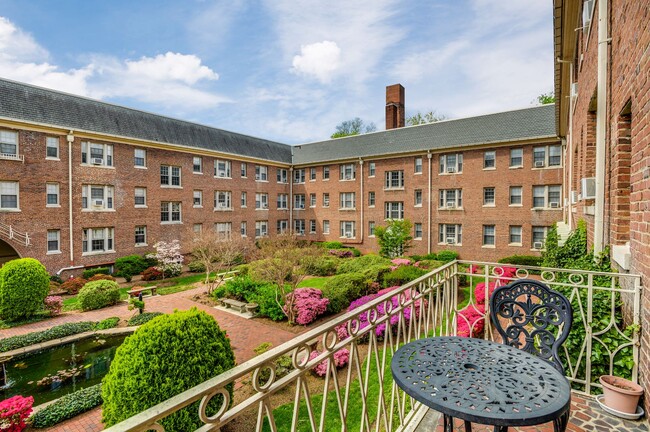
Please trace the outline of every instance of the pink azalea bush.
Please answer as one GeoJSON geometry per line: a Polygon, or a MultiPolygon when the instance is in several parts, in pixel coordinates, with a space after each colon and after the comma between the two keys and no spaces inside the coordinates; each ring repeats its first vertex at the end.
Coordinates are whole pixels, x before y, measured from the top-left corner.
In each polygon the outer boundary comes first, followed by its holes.
{"type": "Polygon", "coordinates": [[[393,271],[399,267],[402,266],[406,266],[411,265],[411,261],[409,259],[403,258],[395,258],[391,260],[392,265],[390,268],[391,271],[393,271]]]}
{"type": "Polygon", "coordinates": [[[485,309],[484,305],[481,304],[477,305],[469,305],[458,312],[457,323],[457,335],[461,337],[481,337],[484,331],[485,319],[484,315],[485,309]]]}
{"type": "Polygon", "coordinates": [[[349,258],[353,257],[353,253],[351,250],[347,249],[331,249],[333,250],[329,250],[329,254],[340,258],[349,258]]]}
{"type": "Polygon", "coordinates": [[[330,299],[322,298],[322,291],[314,288],[299,288],[288,294],[286,304],[293,305],[295,319],[297,324],[306,325],[314,321],[317,317],[325,312],[330,299]]]}
{"type": "Polygon", "coordinates": [[[18,432],[23,431],[26,427],[25,421],[31,413],[34,400],[31,396],[25,398],[19,395],[0,401],[0,432],[18,432]]]}
{"type": "MultiPolygon", "coordinates": [[[[485,283],[481,282],[476,285],[474,292],[476,304],[484,306],[486,301],[485,292],[485,283]]],[[[497,282],[488,282],[488,300],[498,285],[497,282]]]]}
{"type": "MultiPolygon", "coordinates": [[[[350,355],[349,350],[344,348],[334,353],[333,359],[335,367],[339,368],[343,367],[348,364],[350,355]]],[[[322,377],[326,375],[327,371],[327,358],[315,366],[313,370],[317,375],[322,377]]],[[[311,352],[309,359],[310,361],[319,356],[322,353],[316,350],[315,350],[311,352]]]]}
{"type": "Polygon", "coordinates": [[[60,314],[63,306],[63,300],[61,296],[47,296],[44,301],[44,306],[46,310],[50,312],[50,316],[56,316],[60,314]]]}

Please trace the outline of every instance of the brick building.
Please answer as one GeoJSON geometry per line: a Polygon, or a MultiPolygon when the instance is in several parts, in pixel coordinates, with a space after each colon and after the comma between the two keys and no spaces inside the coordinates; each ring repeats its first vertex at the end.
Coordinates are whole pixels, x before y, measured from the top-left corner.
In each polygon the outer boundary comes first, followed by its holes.
{"type": "MultiPolygon", "coordinates": [[[[650,1],[646,0],[554,0],[555,54],[557,58],[555,70],[557,121],[558,134],[566,145],[565,193],[569,199],[564,221],[573,228],[579,219],[587,221],[589,241],[596,251],[603,251],[609,245],[612,261],[619,271],[641,275],[644,288],[650,286],[650,30],[650,1]]],[[[642,332],[639,378],[646,390],[645,407],[647,413],[650,407],[650,337],[650,291],[645,289],[638,310],[641,314],[642,332]]],[[[626,314],[634,313],[634,305],[625,298],[626,314]]]]}
{"type": "Polygon", "coordinates": [[[113,263],[118,256],[148,252],[157,240],[180,239],[185,254],[190,251],[193,232],[213,228],[225,234],[257,237],[291,230],[311,241],[338,240],[366,251],[378,250],[373,230],[388,218],[407,218],[414,223],[414,254],[454,248],[466,259],[495,260],[505,255],[539,253],[547,227],[562,218],[562,151],[554,126],[554,107],[550,105],[404,128],[404,88],[399,85],[387,87],[386,131],[322,142],[291,146],[10,81],[0,79],[0,261],[17,256],[32,256],[42,261],[50,272],[71,272],[86,267],[113,263]]]}

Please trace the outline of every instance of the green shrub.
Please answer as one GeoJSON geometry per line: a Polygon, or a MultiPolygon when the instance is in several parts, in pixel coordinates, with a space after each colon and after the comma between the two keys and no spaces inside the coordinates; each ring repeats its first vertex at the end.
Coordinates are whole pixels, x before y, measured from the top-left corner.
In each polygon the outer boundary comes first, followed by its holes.
{"type": "Polygon", "coordinates": [[[385,287],[396,286],[400,286],[418,278],[427,273],[427,271],[423,269],[417,267],[411,266],[401,266],[396,269],[385,275],[384,274],[384,278],[383,283],[385,287]]]}
{"type": "Polygon", "coordinates": [[[315,276],[330,276],[335,274],[340,260],[333,256],[328,256],[326,255],[324,256],[311,257],[306,260],[304,267],[307,274],[315,276]]]}
{"type": "Polygon", "coordinates": [[[148,322],[154,318],[164,314],[161,312],[144,312],[144,313],[136,315],[130,318],[127,323],[128,326],[138,326],[144,324],[148,322]]]}
{"type": "Polygon", "coordinates": [[[345,260],[340,263],[337,269],[337,274],[354,273],[362,272],[362,271],[370,266],[377,265],[389,265],[391,264],[389,259],[376,255],[369,254],[361,257],[345,260]]]}
{"type": "Polygon", "coordinates": [[[391,266],[384,264],[376,264],[367,267],[360,272],[366,279],[370,283],[375,282],[382,283],[383,277],[391,271],[391,266]]]}
{"type": "Polygon", "coordinates": [[[250,268],[248,264],[242,264],[233,268],[233,270],[237,270],[238,271],[238,275],[241,276],[248,275],[249,273],[250,268]]]}
{"type": "Polygon", "coordinates": [[[83,311],[93,310],[98,309],[115,304],[119,301],[120,297],[119,286],[115,281],[99,280],[98,281],[88,282],[80,291],[77,298],[83,311]]]}
{"type": "Polygon", "coordinates": [[[24,318],[29,318],[43,309],[44,300],[49,292],[50,277],[46,269],[38,260],[31,258],[23,258],[9,261],[0,268],[0,318],[6,321],[13,321],[24,318]]]}
{"type": "Polygon", "coordinates": [[[82,322],[68,323],[52,327],[43,331],[33,332],[22,335],[14,336],[6,338],[0,340],[0,352],[5,352],[43,342],[61,338],[72,335],[94,330],[96,323],[88,321],[82,322]]]}
{"type": "Polygon", "coordinates": [[[242,301],[250,302],[250,300],[256,293],[260,285],[264,285],[266,283],[254,281],[250,276],[238,276],[227,281],[215,290],[215,295],[218,299],[225,296],[242,301]]]}
{"type": "Polygon", "coordinates": [[[156,268],[154,267],[149,267],[142,272],[142,276],[141,280],[144,281],[148,281],[159,280],[163,279],[163,273],[156,268]]]}
{"type": "Polygon", "coordinates": [[[87,269],[83,271],[82,276],[84,279],[89,279],[93,276],[97,274],[104,274],[109,276],[110,272],[109,268],[105,267],[97,267],[95,268],[87,269]]]}
{"type": "Polygon", "coordinates": [[[329,299],[329,303],[326,310],[331,313],[338,313],[349,305],[351,301],[360,297],[365,292],[367,284],[367,278],[361,273],[347,273],[332,277],[325,283],[322,289],[323,297],[329,299]]]}
{"type": "Polygon", "coordinates": [[[447,263],[455,260],[459,258],[459,253],[455,251],[448,250],[444,250],[442,251],[441,251],[436,254],[436,258],[438,261],[442,261],[443,263],[447,263]]]}
{"type": "Polygon", "coordinates": [[[498,263],[511,264],[515,265],[536,266],[541,266],[542,262],[542,257],[537,256],[523,255],[514,255],[505,257],[498,260],[498,263]]]}
{"type": "Polygon", "coordinates": [[[437,254],[435,253],[428,253],[430,254],[422,255],[412,255],[410,258],[414,261],[433,260],[437,260],[437,254]]]}
{"type": "Polygon", "coordinates": [[[206,272],[206,269],[205,264],[197,260],[193,260],[195,261],[191,261],[188,265],[189,271],[195,273],[202,273],[206,272]]]}
{"type": "Polygon", "coordinates": [[[325,249],[340,249],[344,247],[343,243],[338,241],[326,241],[319,244],[325,249]]]}
{"type": "MultiPolygon", "coordinates": [[[[197,385],[230,369],[235,365],[234,353],[225,332],[221,330],[214,319],[206,313],[194,308],[188,311],[177,311],[172,314],[160,316],[139,328],[133,335],[129,336],[117,350],[109,371],[102,381],[102,421],[107,428],[197,385]]],[[[199,401],[168,416],[159,421],[167,432],[195,430],[204,424],[199,419],[199,401]]],[[[207,408],[208,415],[213,415],[223,398],[216,396],[207,408]]],[[[232,401],[232,384],[228,388],[232,401]]]]}
{"type": "Polygon", "coordinates": [[[88,281],[89,282],[100,280],[105,280],[114,281],[116,280],[115,277],[106,274],[98,273],[89,278],[88,281]]]}
{"type": "Polygon", "coordinates": [[[129,283],[131,280],[133,275],[141,274],[145,269],[149,267],[148,263],[146,259],[139,255],[129,255],[116,259],[115,264],[115,275],[125,278],[129,283]]]}
{"type": "Polygon", "coordinates": [[[276,300],[276,296],[278,295],[278,290],[275,285],[266,283],[257,286],[257,292],[249,298],[249,302],[253,302],[259,304],[258,313],[260,316],[267,317],[274,321],[280,321],[286,319],[286,317],[281,307],[276,300]]]}
{"type": "Polygon", "coordinates": [[[97,406],[101,405],[102,401],[101,392],[101,383],[96,385],[76,391],[72,393],[65,395],[46,407],[40,410],[31,417],[32,426],[36,428],[43,428],[50,427],[83,413],[97,406]]]}
{"type": "Polygon", "coordinates": [[[353,248],[349,248],[352,252],[354,257],[360,257],[361,255],[361,251],[359,249],[352,247],[353,248]]]}
{"type": "Polygon", "coordinates": [[[66,281],[61,285],[61,289],[62,289],[68,293],[73,295],[78,293],[83,286],[88,282],[85,278],[77,277],[75,278],[71,278],[66,281]]]}
{"type": "Polygon", "coordinates": [[[50,281],[55,282],[59,284],[62,284],[63,282],[62,278],[57,274],[55,274],[50,276],[50,281]]]}
{"type": "Polygon", "coordinates": [[[97,330],[104,330],[113,328],[117,326],[121,318],[117,317],[111,317],[103,320],[98,323],[96,327],[97,330]]]}
{"type": "Polygon", "coordinates": [[[440,267],[445,264],[444,262],[436,260],[426,259],[424,259],[419,261],[419,267],[428,270],[432,270],[437,268],[440,267]]]}

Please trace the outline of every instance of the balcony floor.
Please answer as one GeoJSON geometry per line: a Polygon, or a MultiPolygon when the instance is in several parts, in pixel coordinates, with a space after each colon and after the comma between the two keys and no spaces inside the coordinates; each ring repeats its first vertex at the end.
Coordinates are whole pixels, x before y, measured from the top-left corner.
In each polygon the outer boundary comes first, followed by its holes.
{"type": "MultiPolygon", "coordinates": [[[[625,420],[615,417],[605,412],[593,398],[573,393],[570,422],[567,428],[567,432],[646,432],[650,430],[647,419],[636,421],[625,420]]],[[[442,416],[436,411],[430,410],[414,431],[419,432],[443,432],[443,425],[442,416]]],[[[516,428],[510,428],[511,431],[542,432],[553,432],[552,423],[542,425],[516,428]]],[[[493,426],[473,425],[472,430],[476,432],[489,432],[493,431],[493,426]]],[[[454,431],[464,431],[462,420],[455,423],[454,431]]]]}

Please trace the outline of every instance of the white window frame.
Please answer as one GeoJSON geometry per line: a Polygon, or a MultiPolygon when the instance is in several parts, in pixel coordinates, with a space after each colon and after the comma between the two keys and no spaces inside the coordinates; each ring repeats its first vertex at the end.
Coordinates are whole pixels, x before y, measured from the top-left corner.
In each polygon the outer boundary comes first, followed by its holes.
{"type": "Polygon", "coordinates": [[[262,182],[267,182],[268,180],[268,167],[264,165],[255,165],[255,181],[262,182]]]}
{"type": "Polygon", "coordinates": [[[114,186],[107,185],[82,184],[82,211],[115,211],[115,191],[114,186]],[[93,198],[93,189],[103,189],[101,201],[102,199],[103,203],[101,206],[96,206],[94,202],[101,198],[93,198]]]}
{"type": "Polygon", "coordinates": [[[323,234],[327,235],[330,234],[330,221],[328,220],[323,220],[323,234]]]}
{"type": "Polygon", "coordinates": [[[59,229],[52,230],[47,230],[46,254],[50,255],[51,254],[61,254],[60,243],[61,245],[60,239],[61,235],[59,229]],[[51,242],[56,242],[56,248],[50,249],[51,242]]]}
{"type": "Polygon", "coordinates": [[[161,187],[166,188],[182,188],[182,171],[180,166],[166,165],[160,165],[160,181],[161,187]],[[166,182],[162,179],[166,176],[166,182]]]}
{"type": "Polygon", "coordinates": [[[561,145],[555,145],[537,146],[533,147],[533,168],[562,168],[562,152],[561,145]],[[553,151],[554,155],[550,155],[553,151]]]}
{"type": "Polygon", "coordinates": [[[462,245],[462,224],[439,224],[439,239],[438,243],[441,245],[455,245],[457,246],[462,245]],[[453,239],[453,242],[447,242],[448,239],[453,239]]]}
{"type": "Polygon", "coordinates": [[[513,225],[509,226],[509,245],[514,246],[521,246],[523,241],[523,227],[520,225],[513,225]],[[513,242],[513,238],[517,239],[515,238],[518,237],[518,241],[514,241],[513,242]]]}
{"type": "Polygon", "coordinates": [[[485,151],[483,157],[483,170],[492,170],[496,169],[496,151],[494,150],[488,150],[490,151],[485,151]]]}
{"type": "Polygon", "coordinates": [[[416,157],[414,160],[414,174],[418,175],[423,173],[423,158],[421,157],[416,157]]]}
{"type": "Polygon", "coordinates": [[[313,219],[309,221],[310,227],[309,233],[312,234],[316,234],[317,232],[317,225],[316,220],[313,219]]]}
{"type": "Polygon", "coordinates": [[[463,153],[449,153],[447,154],[440,155],[439,166],[439,174],[458,174],[463,172],[463,153]]]}
{"type": "Polygon", "coordinates": [[[306,207],[306,198],[305,194],[294,194],[293,197],[293,209],[296,210],[304,210],[306,207]]]}
{"type": "Polygon", "coordinates": [[[304,184],[306,179],[305,175],[305,171],[304,167],[299,169],[294,169],[293,174],[293,183],[296,184],[304,184]]]}
{"type": "Polygon", "coordinates": [[[545,242],[548,232],[548,226],[531,226],[531,250],[541,250],[545,249],[545,242]],[[542,248],[534,248],[536,242],[542,242],[542,248]],[[541,232],[542,234],[542,239],[536,238],[536,236],[541,232]]]}
{"type": "Polygon", "coordinates": [[[276,230],[278,234],[283,234],[289,231],[289,220],[285,219],[278,219],[276,223],[276,230]]]}
{"type": "Polygon", "coordinates": [[[417,240],[421,240],[423,237],[423,230],[422,223],[414,223],[414,239],[417,240]]]}
{"type": "Polygon", "coordinates": [[[232,193],[233,192],[229,191],[218,190],[214,192],[214,211],[233,211],[232,202],[232,193]]]}
{"type": "Polygon", "coordinates": [[[144,149],[143,149],[138,148],[134,149],[134,167],[140,169],[146,169],[147,167],[147,151],[144,149]],[[138,164],[138,160],[142,160],[142,164],[138,164]]]}
{"type": "Polygon", "coordinates": [[[240,233],[241,237],[247,237],[247,222],[245,221],[241,221],[240,224],[240,233]]]}
{"type": "Polygon", "coordinates": [[[483,190],[483,207],[495,207],[496,205],[496,188],[494,187],[484,187],[483,190]],[[490,193],[491,195],[491,201],[490,198],[490,193]]]}
{"type": "Polygon", "coordinates": [[[422,189],[415,189],[414,192],[414,206],[417,207],[422,207],[423,203],[423,193],[422,189]]]}
{"type": "Polygon", "coordinates": [[[391,171],[385,171],[385,177],[384,190],[404,190],[404,170],[393,170],[391,171]]]}
{"type": "Polygon", "coordinates": [[[328,193],[323,193],[323,208],[329,208],[330,204],[330,194],[328,193]]]}
{"type": "Polygon", "coordinates": [[[194,224],[193,225],[193,230],[194,234],[201,234],[202,230],[202,223],[196,223],[194,224]]]}
{"type": "Polygon", "coordinates": [[[439,196],[438,205],[439,209],[463,209],[463,198],[462,189],[439,189],[439,196]],[[450,205],[451,202],[454,205],[450,205]]]}
{"type": "Polygon", "coordinates": [[[284,184],[288,184],[289,180],[288,179],[288,170],[283,168],[278,168],[276,174],[277,183],[284,184]]]}
{"type": "Polygon", "coordinates": [[[217,234],[218,240],[228,240],[232,238],[232,222],[214,222],[214,229],[217,234]]]}
{"type": "Polygon", "coordinates": [[[193,208],[203,208],[203,199],[202,190],[194,190],[193,193],[193,208]]]}
{"type": "Polygon", "coordinates": [[[146,225],[138,225],[140,226],[135,226],[134,233],[134,243],[135,247],[139,247],[148,246],[147,241],[147,229],[146,225]],[[142,237],[142,241],[138,241],[138,237],[142,237]]]}
{"type": "Polygon", "coordinates": [[[110,253],[115,253],[114,228],[112,227],[99,227],[97,228],[86,228],[82,229],[82,255],[86,256],[89,255],[96,255],[110,253]],[[94,241],[103,241],[103,248],[95,250],[94,241]]]}
{"type": "Polygon", "coordinates": [[[294,234],[300,236],[306,235],[305,234],[306,228],[306,223],[305,219],[294,219],[294,234]]]}
{"type": "Polygon", "coordinates": [[[354,221],[340,221],[340,237],[343,238],[352,238],[352,239],[356,238],[356,222],[354,221]]]}
{"type": "Polygon", "coordinates": [[[240,200],[240,207],[243,208],[247,208],[247,193],[246,191],[242,191],[241,193],[240,200]]]}
{"type": "Polygon", "coordinates": [[[46,207],[52,208],[56,208],[60,207],[60,187],[59,183],[53,182],[47,182],[46,185],[46,207]],[[50,203],[49,201],[50,196],[54,196],[56,202],[50,203]]]}
{"type": "Polygon", "coordinates": [[[82,156],[82,165],[90,166],[107,167],[114,167],[113,152],[113,144],[103,144],[88,142],[81,142],[82,156]],[[102,151],[102,157],[100,158],[93,154],[92,150],[101,147],[102,151]],[[95,159],[102,159],[102,163],[95,164],[95,159]]]}
{"type": "Polygon", "coordinates": [[[341,164],[339,167],[339,181],[354,181],[356,178],[356,163],[350,163],[348,164],[341,164]]]}
{"type": "Polygon", "coordinates": [[[339,209],[342,210],[356,210],[356,192],[340,192],[339,209]]]}
{"type": "Polygon", "coordinates": [[[134,190],[134,207],[137,208],[147,208],[147,188],[145,187],[135,187],[134,190]],[[136,200],[138,199],[136,198],[143,198],[143,204],[138,204],[136,200]]]}
{"type": "Polygon", "coordinates": [[[232,163],[230,160],[216,159],[214,162],[214,177],[217,178],[232,179],[232,163]]]}
{"type": "Polygon", "coordinates": [[[384,203],[385,219],[400,220],[404,219],[404,202],[400,201],[388,201],[384,203]]]}
{"type": "Polygon", "coordinates": [[[241,178],[247,178],[247,163],[245,162],[241,162],[240,167],[240,174],[241,178]]]}
{"type": "Polygon", "coordinates": [[[267,219],[262,221],[256,221],[255,233],[255,237],[258,238],[264,237],[268,236],[268,223],[267,219]]]}
{"type": "Polygon", "coordinates": [[[514,148],[510,149],[509,167],[512,168],[519,168],[523,167],[523,148],[519,147],[518,148],[514,148]],[[513,162],[517,160],[520,162],[513,162]]]}
{"type": "Polygon", "coordinates": [[[376,163],[374,162],[369,162],[368,175],[370,178],[375,177],[376,173],[376,163]]]}
{"type": "Polygon", "coordinates": [[[495,247],[496,243],[496,229],[495,225],[483,225],[482,242],[482,247],[495,247]]]}
{"type": "Polygon", "coordinates": [[[269,206],[268,195],[268,193],[256,193],[256,199],[255,197],[256,202],[255,206],[256,210],[268,210],[269,206]]]}
{"type": "Polygon", "coordinates": [[[20,160],[21,158],[19,155],[20,146],[19,141],[19,136],[18,132],[11,131],[5,130],[0,130],[0,159],[20,160]],[[15,147],[15,151],[11,152],[9,147],[15,147]]]}
{"type": "Polygon", "coordinates": [[[196,157],[193,157],[193,173],[196,174],[203,174],[202,168],[203,166],[202,161],[202,157],[198,156],[194,156],[196,157]],[[197,171],[197,167],[198,165],[198,169],[197,171]]]}
{"type": "Polygon", "coordinates": [[[330,178],[330,167],[328,166],[324,166],[323,169],[323,181],[328,181],[330,178]]]}
{"type": "Polygon", "coordinates": [[[561,209],[562,197],[562,185],[533,185],[533,209],[561,209]],[[536,205],[536,200],[539,200],[540,198],[543,199],[543,206],[536,205]],[[558,194],[557,199],[551,197],[552,193],[554,195],[558,194]]]}
{"type": "Polygon", "coordinates": [[[49,160],[60,160],[60,141],[58,137],[46,137],[46,159],[49,160]],[[56,155],[54,156],[50,156],[47,152],[51,149],[56,149],[56,155]]]}
{"type": "Polygon", "coordinates": [[[160,216],[161,224],[182,224],[182,202],[178,201],[161,201],[160,216]],[[175,214],[179,214],[177,218],[175,218],[175,214]],[[167,215],[166,219],[163,215],[167,215]]]}
{"type": "Polygon", "coordinates": [[[369,221],[368,224],[368,237],[375,237],[375,221],[369,221]]]}
{"type": "Polygon", "coordinates": [[[315,193],[310,193],[309,198],[310,208],[315,208],[317,203],[317,197],[315,193]]]}
{"type": "Polygon", "coordinates": [[[277,195],[276,203],[278,211],[279,210],[288,210],[288,204],[289,198],[288,194],[282,193],[281,193],[277,195]]]}
{"type": "Polygon", "coordinates": [[[316,171],[316,167],[311,167],[310,170],[310,181],[316,181],[317,177],[316,171]]]}
{"type": "Polygon", "coordinates": [[[370,208],[374,208],[376,204],[376,194],[374,191],[370,191],[368,197],[368,207],[370,208]]]}
{"type": "Polygon", "coordinates": [[[510,186],[509,191],[509,206],[515,206],[519,207],[523,205],[523,187],[521,186],[510,186]],[[519,202],[515,202],[517,199],[517,197],[519,202]]]}

